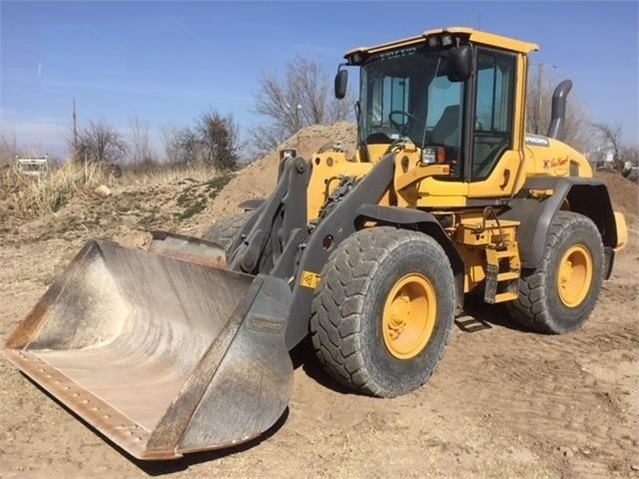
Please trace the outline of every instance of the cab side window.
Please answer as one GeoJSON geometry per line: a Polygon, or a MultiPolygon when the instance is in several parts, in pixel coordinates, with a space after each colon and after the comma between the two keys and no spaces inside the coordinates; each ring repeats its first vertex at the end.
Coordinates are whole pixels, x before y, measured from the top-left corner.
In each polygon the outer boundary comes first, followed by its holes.
{"type": "Polygon", "coordinates": [[[484,179],[490,174],[504,152],[512,147],[513,127],[513,104],[515,77],[516,56],[509,54],[486,50],[479,50],[477,57],[476,111],[474,137],[474,149],[472,169],[472,177],[474,181],[484,179]]]}

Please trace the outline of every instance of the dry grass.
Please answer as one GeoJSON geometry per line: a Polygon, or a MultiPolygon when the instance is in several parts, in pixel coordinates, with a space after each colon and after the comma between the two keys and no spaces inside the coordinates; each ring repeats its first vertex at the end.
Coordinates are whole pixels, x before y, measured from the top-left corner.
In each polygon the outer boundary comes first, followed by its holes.
{"type": "Polygon", "coordinates": [[[56,213],[75,198],[93,198],[98,195],[94,192],[99,185],[106,185],[110,190],[125,191],[150,191],[160,188],[187,183],[202,184],[228,175],[218,173],[204,165],[197,165],[187,168],[174,166],[141,170],[130,169],[118,170],[111,167],[98,164],[83,165],[71,162],[67,162],[61,167],[41,179],[20,174],[9,168],[0,173],[0,216],[9,215],[20,220],[29,220],[56,213]]]}
{"type": "Polygon", "coordinates": [[[96,188],[99,184],[110,183],[106,172],[98,165],[87,165],[86,167],[71,163],[67,163],[62,167],[41,179],[20,174],[10,169],[6,170],[0,179],[3,199],[7,202],[7,208],[14,216],[25,219],[38,217],[56,212],[67,203],[74,196],[96,188]]]}
{"type": "Polygon", "coordinates": [[[172,166],[159,167],[140,169],[132,168],[124,170],[121,178],[118,179],[118,183],[123,185],[144,187],[153,186],[161,186],[177,182],[185,179],[197,182],[204,182],[220,174],[216,170],[201,163],[197,163],[188,167],[172,166]]]}

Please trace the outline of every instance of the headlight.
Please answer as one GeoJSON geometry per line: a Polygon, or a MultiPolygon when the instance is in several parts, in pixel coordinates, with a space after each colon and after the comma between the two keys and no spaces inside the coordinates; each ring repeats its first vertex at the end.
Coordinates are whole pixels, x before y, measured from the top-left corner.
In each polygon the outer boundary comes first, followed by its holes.
{"type": "Polygon", "coordinates": [[[445,162],[445,149],[442,147],[424,147],[422,150],[421,165],[441,164],[445,162]]]}

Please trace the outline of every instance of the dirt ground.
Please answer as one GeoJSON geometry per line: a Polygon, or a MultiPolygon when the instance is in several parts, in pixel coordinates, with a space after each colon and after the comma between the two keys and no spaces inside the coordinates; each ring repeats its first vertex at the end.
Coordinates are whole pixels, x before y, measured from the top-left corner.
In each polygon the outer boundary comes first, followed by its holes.
{"type": "MultiPolygon", "coordinates": [[[[414,393],[392,400],[370,398],[349,393],[330,381],[304,347],[294,350],[295,386],[287,415],[264,437],[230,451],[194,454],[172,463],[141,463],[126,456],[33,385],[4,358],[0,359],[0,478],[48,477],[136,478],[161,475],[172,478],[225,477],[552,477],[639,477],[639,339],[637,305],[639,285],[639,222],[637,218],[637,187],[618,177],[605,177],[619,206],[629,217],[630,245],[617,259],[613,277],[605,283],[603,293],[591,319],[582,330],[565,336],[546,336],[523,331],[509,321],[503,307],[469,306],[475,320],[483,321],[484,328],[470,334],[463,327],[469,317],[461,318],[441,365],[429,383],[414,393]]],[[[70,233],[42,237],[28,233],[28,224],[15,231],[0,237],[0,342],[6,338],[82,245],[99,230],[81,227],[70,233]]],[[[192,234],[201,232],[212,220],[232,213],[241,188],[249,195],[267,194],[274,172],[255,165],[229,184],[207,210],[176,229],[192,234]]],[[[117,231],[116,239],[139,247],[143,233],[117,231]]]]}

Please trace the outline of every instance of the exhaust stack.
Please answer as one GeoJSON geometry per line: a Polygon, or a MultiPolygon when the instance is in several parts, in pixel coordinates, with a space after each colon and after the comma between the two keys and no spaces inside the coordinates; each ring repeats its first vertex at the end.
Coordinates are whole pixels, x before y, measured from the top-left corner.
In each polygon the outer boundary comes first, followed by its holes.
{"type": "Polygon", "coordinates": [[[548,137],[563,140],[565,135],[566,99],[572,88],[573,84],[571,80],[567,79],[561,82],[556,88],[553,94],[552,101],[551,119],[547,135],[548,137]]]}

